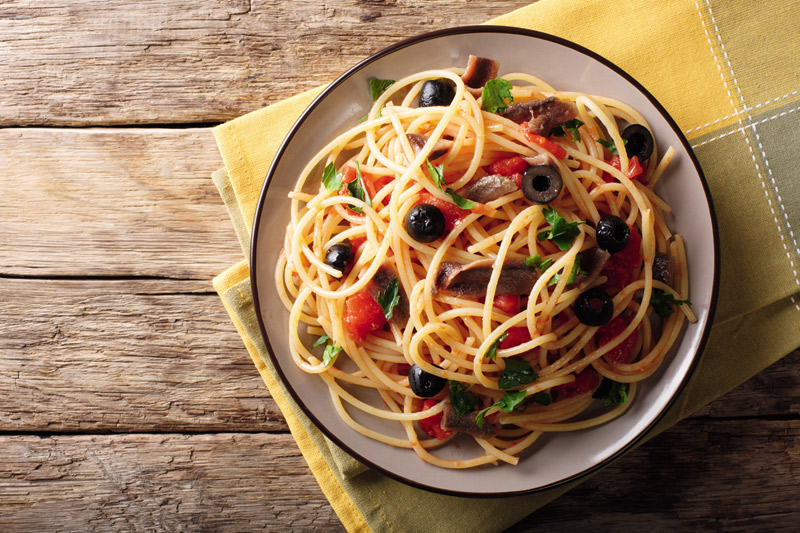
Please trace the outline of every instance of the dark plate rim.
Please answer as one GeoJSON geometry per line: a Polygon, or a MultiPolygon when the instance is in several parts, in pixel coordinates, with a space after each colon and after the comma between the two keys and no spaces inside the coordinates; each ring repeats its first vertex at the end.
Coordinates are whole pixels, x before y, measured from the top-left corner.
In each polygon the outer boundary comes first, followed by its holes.
{"type": "Polygon", "coordinates": [[[547,33],[522,28],[494,25],[471,25],[450,28],[426,33],[400,41],[370,56],[349,69],[324,89],[304,111],[292,127],[276,153],[259,196],[251,238],[250,269],[251,289],[257,322],[269,356],[286,389],[303,412],[326,436],[349,454],[372,469],[408,485],[435,493],[461,497],[480,498],[509,497],[530,494],[558,487],[598,471],[631,450],[648,434],[670,409],[681,394],[698,366],[710,333],[716,309],[719,284],[720,255],[717,219],[708,184],[698,161],[686,137],[666,110],[644,86],[616,64],[581,45],[547,33]],[[298,129],[322,100],[345,80],[375,61],[398,50],[420,42],[441,37],[467,33],[500,33],[522,35],[549,41],[572,49],[595,60],[608,67],[628,81],[648,99],[675,132],[689,155],[703,186],[711,219],[714,254],[714,269],[712,293],[708,311],[708,318],[692,363],[675,393],[664,407],[644,429],[622,448],[604,460],[582,471],[556,482],[526,490],[502,492],[482,493],[449,490],[427,485],[388,470],[372,462],[347,445],[322,423],[304,404],[288,381],[270,343],[260,311],[257,281],[253,273],[257,272],[258,240],[261,216],[266,196],[275,168],[298,129]]]}

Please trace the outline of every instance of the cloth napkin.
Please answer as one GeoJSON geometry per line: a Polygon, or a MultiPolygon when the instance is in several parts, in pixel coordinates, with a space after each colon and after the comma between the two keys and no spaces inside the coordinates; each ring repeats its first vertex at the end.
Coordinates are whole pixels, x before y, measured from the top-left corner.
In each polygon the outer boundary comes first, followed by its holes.
{"type": "MultiPolygon", "coordinates": [[[[495,19],[489,23],[529,28],[561,36],[601,54],[632,74],[663,104],[687,135],[708,179],[717,213],[721,243],[721,285],[715,322],[700,365],[685,390],[648,439],[740,384],[800,345],[800,234],[800,183],[796,178],[800,156],[794,148],[800,143],[800,101],[796,48],[800,35],[796,21],[797,2],[753,3],[717,0],[670,0],[656,3],[637,0],[603,3],[586,0],[544,0],[495,19]]],[[[306,418],[276,377],[257,327],[250,290],[248,263],[246,259],[215,278],[214,285],[317,480],[346,528],[352,531],[496,531],[504,529],[576,485],[581,480],[547,491],[521,497],[474,500],[435,494],[406,486],[363,466],[332,443],[306,418]]],[[[275,152],[296,118],[320,91],[321,87],[249,114],[213,129],[226,168],[212,175],[229,210],[246,258],[249,252],[251,228],[260,189],[275,152]]]]}

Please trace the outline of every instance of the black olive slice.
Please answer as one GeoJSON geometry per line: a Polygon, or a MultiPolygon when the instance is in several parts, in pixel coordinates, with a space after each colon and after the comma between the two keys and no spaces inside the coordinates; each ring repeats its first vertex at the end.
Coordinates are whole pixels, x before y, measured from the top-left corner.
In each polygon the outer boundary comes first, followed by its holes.
{"type": "Polygon", "coordinates": [[[630,226],[620,218],[611,214],[602,216],[596,227],[596,239],[598,247],[611,253],[616,253],[621,251],[627,246],[630,236],[630,226]]]}
{"type": "Polygon", "coordinates": [[[419,107],[443,106],[447,106],[451,104],[455,95],[455,91],[451,84],[443,80],[428,80],[422,86],[419,98],[419,107]]]}
{"type": "Polygon", "coordinates": [[[419,365],[413,364],[410,368],[408,375],[409,381],[409,386],[416,395],[422,398],[430,398],[436,395],[443,389],[447,382],[444,378],[425,372],[419,365]]]}
{"type": "Polygon", "coordinates": [[[521,188],[525,197],[532,202],[542,204],[546,204],[554,200],[560,193],[563,186],[563,182],[558,169],[550,165],[544,164],[528,168],[524,173],[521,180],[521,188]]]}
{"type": "Polygon", "coordinates": [[[344,273],[352,257],[352,244],[348,241],[346,242],[338,243],[333,245],[328,248],[324,262],[328,265],[341,272],[344,273]]]}
{"type": "Polygon", "coordinates": [[[614,307],[611,297],[603,290],[598,287],[596,287],[586,291],[579,295],[575,302],[573,307],[575,314],[581,323],[593,327],[602,326],[610,322],[613,315],[614,307]]]}
{"type": "Polygon", "coordinates": [[[622,138],[627,141],[625,147],[628,158],[636,156],[640,162],[644,162],[649,158],[653,151],[654,141],[652,135],[648,129],[642,125],[638,124],[633,124],[626,127],[622,134],[622,138]]]}
{"type": "Polygon", "coordinates": [[[406,215],[404,222],[404,226],[409,235],[418,242],[427,243],[431,242],[441,237],[445,230],[445,218],[442,212],[435,206],[428,204],[418,204],[411,208],[406,215]]]}

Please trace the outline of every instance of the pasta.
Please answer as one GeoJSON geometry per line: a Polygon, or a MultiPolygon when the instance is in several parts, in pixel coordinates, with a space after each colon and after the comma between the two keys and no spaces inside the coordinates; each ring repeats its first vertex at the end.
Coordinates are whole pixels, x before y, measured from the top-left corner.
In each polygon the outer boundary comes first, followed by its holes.
{"type": "Polygon", "coordinates": [[[469,67],[423,71],[393,82],[378,80],[373,106],[365,119],[331,141],[307,163],[291,194],[291,217],[276,270],[275,286],[289,313],[291,358],[303,371],[320,376],[339,415],[352,429],[388,445],[413,449],[423,461],[446,468],[468,468],[486,464],[516,463],[543,433],[587,429],[621,415],[635,398],[637,383],[651,375],[665,358],[687,320],[695,320],[688,301],[687,262],[682,238],[670,232],[665,218],[671,207],[653,192],[674,154],[671,147],[660,156],[645,119],[634,109],[612,98],[557,90],[528,73],[510,73],[478,82],[471,77],[473,60],[490,61],[471,57],[469,67]],[[435,449],[459,434],[469,435],[484,451],[473,458],[455,460],[438,456],[435,449]],[[403,433],[383,433],[356,420],[354,410],[398,424],[403,433]],[[647,157],[628,156],[644,139],[652,145],[647,157]],[[364,389],[380,395],[382,406],[361,400],[364,389]],[[638,125],[641,138],[628,137],[623,125],[638,125]],[[615,251],[606,240],[621,238],[615,251]]]}

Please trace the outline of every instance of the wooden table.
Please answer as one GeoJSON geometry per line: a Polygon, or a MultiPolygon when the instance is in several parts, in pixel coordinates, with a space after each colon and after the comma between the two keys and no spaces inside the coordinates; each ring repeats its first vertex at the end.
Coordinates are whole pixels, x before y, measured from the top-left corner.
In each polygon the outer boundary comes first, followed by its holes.
{"type": "MultiPolygon", "coordinates": [[[[211,285],[211,278],[242,257],[225,210],[208,175],[222,164],[209,127],[330,80],[374,51],[409,35],[453,25],[477,23],[526,4],[527,0],[487,2],[342,0],[321,5],[316,1],[200,0],[180,5],[167,1],[22,1],[0,2],[0,446],[0,530],[166,529],[309,530],[342,528],[294,445],[283,418],[264,387],[211,285]]],[[[797,487],[800,476],[798,397],[800,350],[786,358],[513,528],[517,531],[652,528],[795,529],[800,516],[797,487]]]]}

